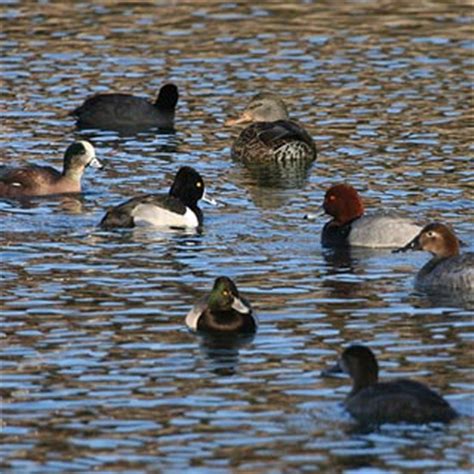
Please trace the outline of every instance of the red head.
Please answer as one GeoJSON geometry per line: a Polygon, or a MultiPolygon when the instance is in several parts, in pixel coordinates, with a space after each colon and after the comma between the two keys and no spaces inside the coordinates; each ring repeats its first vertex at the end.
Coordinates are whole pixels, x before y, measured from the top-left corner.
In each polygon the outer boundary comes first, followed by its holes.
{"type": "Polygon", "coordinates": [[[333,186],[326,192],[325,196],[323,206],[325,212],[334,218],[334,224],[343,225],[363,215],[364,211],[364,207],[361,198],[355,189],[350,185],[342,183],[333,186]]]}

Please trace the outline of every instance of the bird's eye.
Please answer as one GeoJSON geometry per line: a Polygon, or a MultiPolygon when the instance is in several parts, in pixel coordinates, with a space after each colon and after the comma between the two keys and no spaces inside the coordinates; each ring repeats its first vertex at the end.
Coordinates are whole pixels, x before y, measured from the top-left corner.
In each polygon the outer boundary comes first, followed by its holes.
{"type": "Polygon", "coordinates": [[[336,197],[335,195],[331,195],[328,197],[329,201],[333,201],[337,198],[336,197]]]}
{"type": "Polygon", "coordinates": [[[202,186],[202,182],[197,182],[196,185],[197,188],[201,188],[202,186]]]}
{"type": "Polygon", "coordinates": [[[228,290],[224,290],[222,294],[224,295],[222,296],[228,296],[229,295],[229,291],[228,290]]]}
{"type": "Polygon", "coordinates": [[[428,231],[426,235],[430,238],[436,237],[435,236],[435,232],[434,232],[430,230],[431,231],[428,231]]]}

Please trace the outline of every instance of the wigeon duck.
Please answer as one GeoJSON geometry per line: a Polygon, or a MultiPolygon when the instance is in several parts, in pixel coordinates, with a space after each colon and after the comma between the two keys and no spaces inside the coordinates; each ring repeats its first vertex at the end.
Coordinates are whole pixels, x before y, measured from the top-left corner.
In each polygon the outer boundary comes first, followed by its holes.
{"type": "Polygon", "coordinates": [[[191,167],[185,166],[180,168],[176,175],[168,194],[151,194],[138,196],[108,210],[100,224],[103,228],[128,227],[134,227],[141,224],[161,227],[184,228],[194,228],[200,226],[203,221],[203,215],[201,210],[198,206],[198,201],[202,199],[207,202],[214,203],[213,199],[205,197],[205,187],[203,179],[199,173],[191,167]]]}
{"type": "Polygon", "coordinates": [[[388,382],[378,382],[378,363],[373,353],[368,347],[361,345],[353,345],[344,350],[344,351],[336,366],[328,370],[323,371],[322,375],[328,375],[339,372],[347,373],[352,379],[352,389],[345,401],[345,406],[349,413],[362,425],[379,425],[385,423],[397,423],[401,422],[412,423],[448,422],[458,416],[457,412],[439,395],[422,383],[406,379],[399,379],[388,382]]]}
{"type": "Polygon", "coordinates": [[[204,297],[196,303],[186,317],[185,321],[187,326],[193,331],[209,333],[242,334],[255,332],[258,325],[258,319],[253,313],[250,303],[240,295],[235,283],[229,277],[220,277],[215,280],[213,288],[209,296],[204,297]]]}
{"type": "Polygon", "coordinates": [[[76,117],[78,128],[92,128],[119,131],[132,128],[143,129],[155,127],[171,131],[174,127],[175,110],[178,100],[178,88],[173,84],[165,84],[160,90],[155,102],[153,103],[144,98],[121,93],[98,94],[86,99],[84,103],[69,114],[76,117]]]}
{"type": "Polygon", "coordinates": [[[67,193],[77,193],[81,192],[81,179],[85,168],[90,166],[102,169],[102,165],[96,157],[94,148],[91,143],[84,141],[80,141],[72,144],[67,148],[64,155],[63,168],[62,172],[48,166],[30,165],[17,168],[6,168],[0,175],[0,197],[17,197],[40,196],[67,193]]]}
{"type": "Polygon", "coordinates": [[[284,101],[275,94],[265,92],[257,95],[253,98],[239,118],[227,120],[226,125],[249,124],[240,134],[233,144],[231,151],[232,158],[246,162],[265,161],[272,160],[280,162],[286,162],[296,160],[311,162],[316,159],[316,148],[312,138],[306,130],[296,122],[290,121],[284,101]]]}
{"type": "Polygon", "coordinates": [[[474,291],[474,253],[470,252],[468,253],[460,254],[460,246],[459,241],[453,231],[446,225],[439,223],[431,223],[426,226],[407,244],[395,252],[403,252],[409,250],[422,250],[430,252],[433,256],[431,260],[425,264],[417,274],[415,284],[417,288],[424,290],[448,291],[457,290],[461,290],[474,291]]]}
{"type": "Polygon", "coordinates": [[[350,184],[338,184],[333,186],[326,192],[323,205],[324,211],[334,218],[325,224],[322,233],[322,245],[327,246],[355,246],[375,248],[382,248],[399,247],[406,244],[421,230],[421,226],[406,218],[382,212],[371,215],[365,215],[363,202],[356,190],[350,184]]]}

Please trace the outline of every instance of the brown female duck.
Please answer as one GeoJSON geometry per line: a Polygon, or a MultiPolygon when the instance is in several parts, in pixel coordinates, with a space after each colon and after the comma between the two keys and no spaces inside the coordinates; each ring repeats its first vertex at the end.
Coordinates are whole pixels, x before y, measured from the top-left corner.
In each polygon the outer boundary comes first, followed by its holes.
{"type": "Polygon", "coordinates": [[[264,92],[257,95],[252,99],[239,118],[227,120],[226,125],[249,124],[240,134],[233,144],[231,151],[232,158],[250,163],[258,161],[264,161],[273,160],[278,162],[299,161],[313,162],[316,158],[316,148],[312,138],[306,130],[299,124],[290,120],[285,104],[282,99],[273,93],[264,92]]]}
{"type": "Polygon", "coordinates": [[[68,193],[77,193],[81,192],[81,180],[84,170],[89,166],[100,168],[103,166],[96,157],[94,148],[91,143],[84,141],[79,141],[70,145],[65,152],[64,159],[63,171],[60,172],[53,168],[48,166],[30,165],[18,168],[5,169],[0,175],[0,197],[16,197],[37,196],[68,193]]]}

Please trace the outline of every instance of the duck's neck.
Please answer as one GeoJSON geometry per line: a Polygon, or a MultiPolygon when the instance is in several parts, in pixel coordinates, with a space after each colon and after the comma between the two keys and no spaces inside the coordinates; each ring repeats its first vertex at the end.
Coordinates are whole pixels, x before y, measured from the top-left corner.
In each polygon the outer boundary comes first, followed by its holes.
{"type": "Polygon", "coordinates": [[[369,386],[377,383],[378,377],[376,373],[369,373],[367,372],[365,373],[360,372],[353,375],[353,384],[351,392],[348,396],[352,396],[356,394],[361,390],[369,386]]]}
{"type": "Polygon", "coordinates": [[[83,174],[84,169],[82,168],[69,168],[64,170],[62,175],[69,180],[74,182],[79,183],[83,174]]]}

